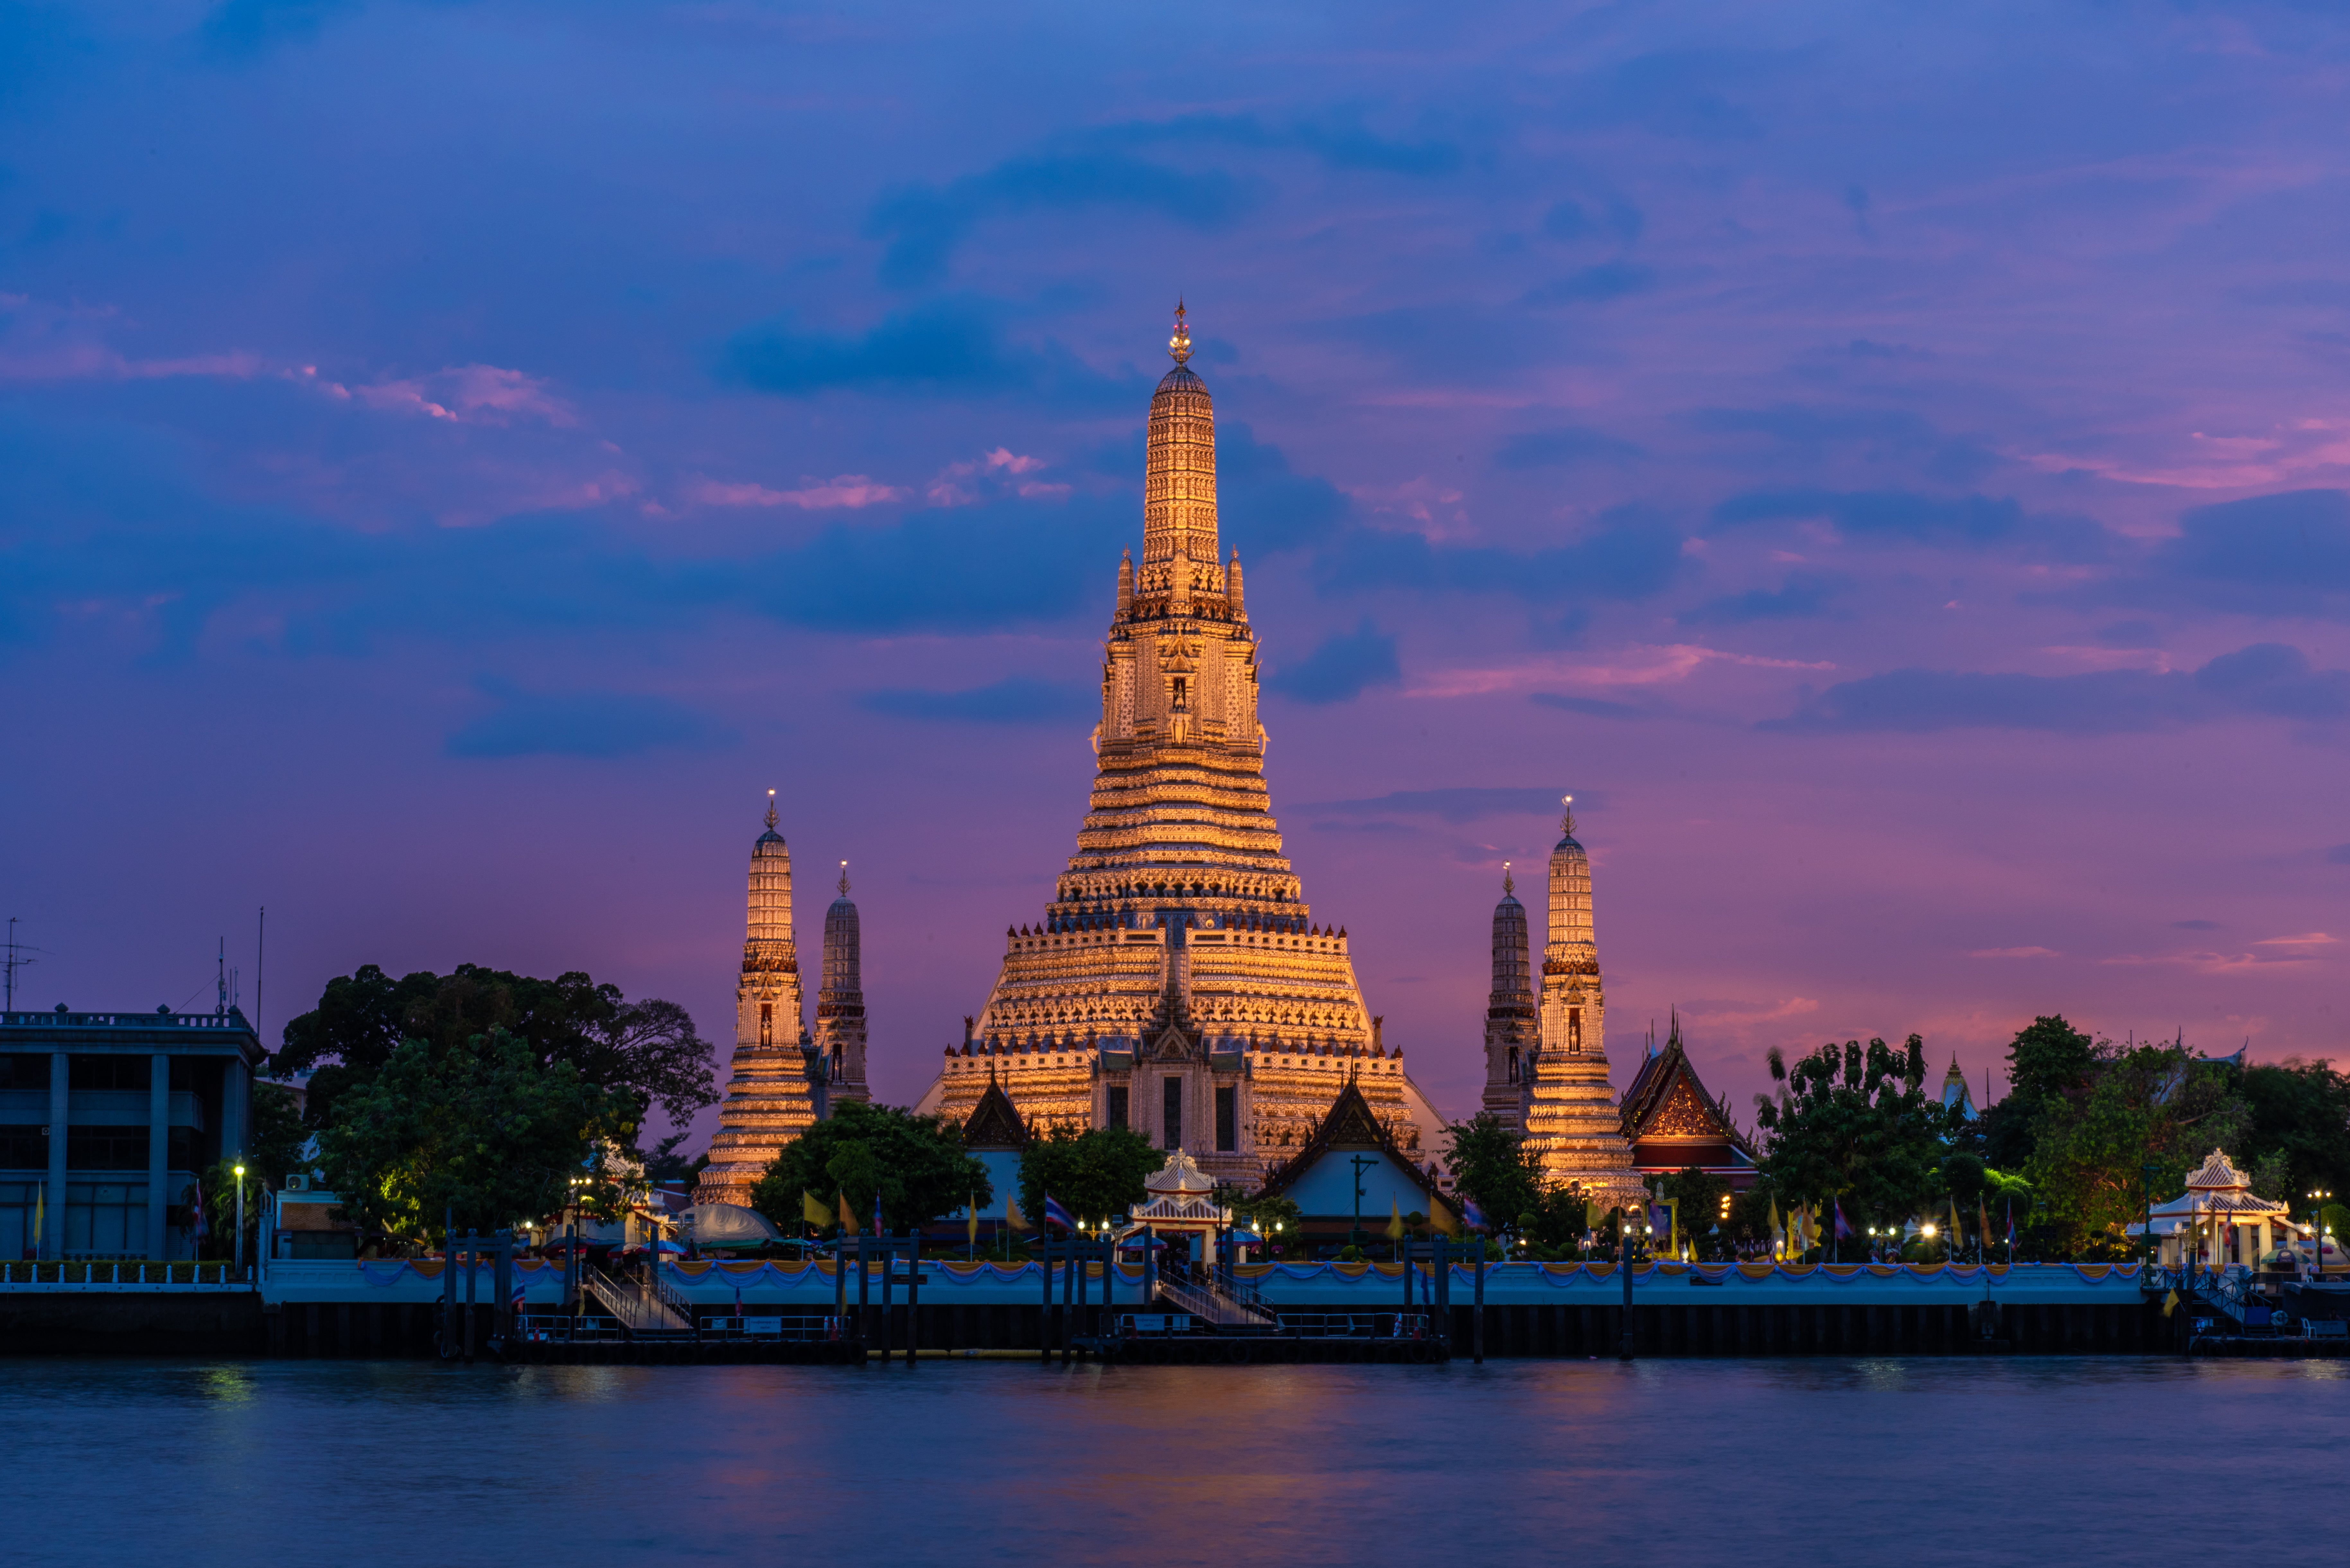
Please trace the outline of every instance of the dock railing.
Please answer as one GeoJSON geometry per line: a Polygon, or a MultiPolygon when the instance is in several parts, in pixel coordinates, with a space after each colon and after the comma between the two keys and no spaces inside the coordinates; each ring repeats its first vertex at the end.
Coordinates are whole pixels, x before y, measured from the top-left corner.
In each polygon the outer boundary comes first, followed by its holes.
{"type": "Polygon", "coordinates": [[[255,1288],[250,1268],[241,1270],[232,1263],[124,1260],[0,1262],[0,1289],[22,1292],[250,1292],[255,1288]]]}

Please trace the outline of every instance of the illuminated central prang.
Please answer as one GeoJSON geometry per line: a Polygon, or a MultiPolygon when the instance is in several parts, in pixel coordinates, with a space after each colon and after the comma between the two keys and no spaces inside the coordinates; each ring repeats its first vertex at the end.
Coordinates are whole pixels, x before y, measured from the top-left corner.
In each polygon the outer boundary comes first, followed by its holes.
{"type": "Polygon", "coordinates": [[[1283,847],[1264,780],[1257,643],[1246,614],[1240,559],[1220,559],[1213,410],[1207,386],[1191,369],[1187,314],[1179,303],[1169,352],[1177,363],[1158,384],[1149,411],[1142,560],[1122,560],[1101,670],[1097,778],[1076,846],[1039,921],[1010,929],[1000,976],[921,1106],[966,1118],[992,1080],[1000,1082],[1030,1125],[1131,1126],[1163,1148],[1181,1148],[1220,1179],[1253,1181],[1301,1143],[1350,1078],[1402,1147],[1433,1158],[1440,1123],[1363,1004],[1344,931],[1315,919],[1283,847]]]}

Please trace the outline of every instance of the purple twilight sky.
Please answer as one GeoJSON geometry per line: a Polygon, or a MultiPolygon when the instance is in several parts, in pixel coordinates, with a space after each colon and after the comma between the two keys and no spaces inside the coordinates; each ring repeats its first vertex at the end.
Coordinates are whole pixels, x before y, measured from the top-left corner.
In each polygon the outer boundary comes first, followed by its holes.
{"type": "Polygon", "coordinates": [[[772,785],[795,856],[805,951],[846,857],[862,909],[877,1089],[910,1102],[986,992],[1007,925],[1036,918],[1084,811],[1098,652],[1121,547],[1140,542],[1141,427],[1179,292],[1218,409],[1225,541],[1241,551],[1266,658],[1273,794],[1315,916],[1350,928],[1366,998],[1442,1110],[1474,1105],[1490,911],[1506,857],[1536,879],[1570,788],[1592,853],[1619,1086],[1648,1023],[1678,1005],[1708,1081],[1746,1107],[1768,1047],[1917,1030],[1976,1083],[2034,1012],[2266,1058],[2341,1050],[2350,753],[2350,22],[2328,4],[1344,6],[285,4],[0,5],[0,900],[36,951],[20,1005],[206,1006],[222,934],[252,1002],[255,908],[268,905],[267,1024],[355,966],[574,968],[681,1002],[727,1041],[747,852],[772,785]]]}

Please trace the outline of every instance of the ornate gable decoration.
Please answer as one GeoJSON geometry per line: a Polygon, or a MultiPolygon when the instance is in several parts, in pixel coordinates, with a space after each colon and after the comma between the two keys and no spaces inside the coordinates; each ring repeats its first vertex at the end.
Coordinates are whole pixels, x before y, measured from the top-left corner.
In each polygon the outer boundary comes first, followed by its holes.
{"type": "Polygon", "coordinates": [[[1688,1058],[1677,1027],[1663,1051],[1645,1061],[1622,1099],[1620,1130],[1627,1140],[1659,1139],[1721,1140],[1752,1159],[1752,1147],[1709,1095],[1688,1058]]]}
{"type": "Polygon", "coordinates": [[[1393,1148],[1393,1140],[1384,1127],[1377,1119],[1356,1083],[1350,1079],[1345,1084],[1328,1113],[1324,1117],[1318,1140],[1325,1147],[1363,1147],[1393,1148]]]}
{"type": "Polygon", "coordinates": [[[965,1149],[1017,1149],[1024,1147],[1030,1137],[1015,1106],[1000,1084],[992,1080],[962,1129],[965,1149]]]}

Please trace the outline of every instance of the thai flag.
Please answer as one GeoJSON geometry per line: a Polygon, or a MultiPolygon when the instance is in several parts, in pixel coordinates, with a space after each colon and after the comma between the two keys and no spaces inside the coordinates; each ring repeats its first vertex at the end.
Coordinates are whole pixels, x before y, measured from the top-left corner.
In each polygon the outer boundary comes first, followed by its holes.
{"type": "Polygon", "coordinates": [[[1462,1205],[1465,1221],[1471,1229],[1481,1231],[1488,1231],[1491,1226],[1476,1202],[1463,1195],[1462,1205]]]}
{"type": "Polygon", "coordinates": [[[1047,1192],[1044,1201],[1044,1218],[1047,1223],[1057,1225],[1066,1231],[1073,1232],[1077,1229],[1076,1223],[1063,1205],[1047,1192]]]}
{"type": "Polygon", "coordinates": [[[1855,1232],[1841,1210],[1840,1200],[1835,1200],[1833,1205],[1834,1237],[1838,1240],[1850,1238],[1855,1232]]]}

